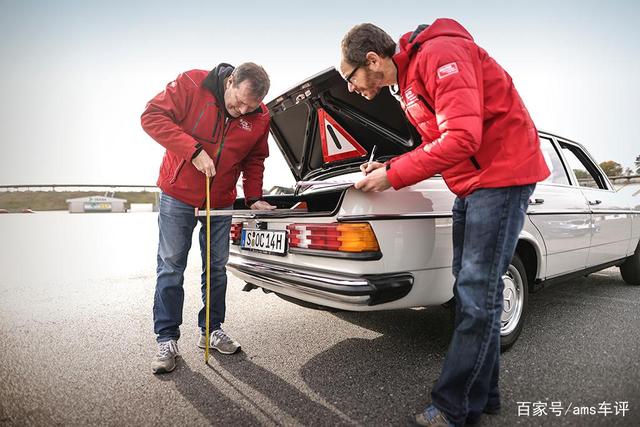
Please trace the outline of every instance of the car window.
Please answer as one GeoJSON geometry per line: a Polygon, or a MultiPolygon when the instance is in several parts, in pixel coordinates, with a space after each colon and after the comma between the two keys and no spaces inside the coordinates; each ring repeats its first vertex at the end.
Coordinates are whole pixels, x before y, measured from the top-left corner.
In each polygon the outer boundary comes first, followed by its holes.
{"type": "Polygon", "coordinates": [[[578,181],[578,186],[600,189],[607,189],[607,186],[602,176],[596,167],[579,147],[561,142],[560,145],[563,154],[569,166],[573,171],[578,181]]]}
{"type": "Polygon", "coordinates": [[[550,176],[542,182],[545,183],[562,184],[569,185],[570,183],[567,174],[559,155],[552,143],[550,139],[544,138],[540,138],[540,142],[541,150],[550,172],[550,176]]]}

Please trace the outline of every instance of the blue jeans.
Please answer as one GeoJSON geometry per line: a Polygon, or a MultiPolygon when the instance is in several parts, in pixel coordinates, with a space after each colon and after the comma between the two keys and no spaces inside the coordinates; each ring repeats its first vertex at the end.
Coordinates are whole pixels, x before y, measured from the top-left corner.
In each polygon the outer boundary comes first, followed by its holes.
{"type": "MultiPolygon", "coordinates": [[[[206,291],[206,218],[195,216],[193,207],[162,193],[160,199],[158,222],[159,226],[159,241],[157,257],[157,278],[153,309],[154,327],[158,342],[179,339],[184,299],[183,285],[188,253],[191,247],[193,232],[197,222],[201,223],[199,239],[202,262],[201,287],[203,306],[198,315],[198,325],[204,335],[206,315],[205,307],[206,291]]],[[[210,331],[216,330],[224,322],[226,306],[225,302],[227,285],[226,266],[229,255],[229,236],[232,216],[211,216],[211,257],[210,270],[211,274],[210,311],[210,331]]]]}
{"type": "Polygon", "coordinates": [[[466,419],[478,418],[485,407],[495,409],[500,408],[499,379],[500,332],[504,285],[502,279],[513,256],[524,222],[529,199],[536,185],[531,185],[477,190],[465,198],[456,198],[453,208],[453,256],[454,294],[456,302],[455,329],[443,365],[440,377],[431,394],[433,404],[447,416],[451,422],[457,425],[463,425],[466,419]]]}

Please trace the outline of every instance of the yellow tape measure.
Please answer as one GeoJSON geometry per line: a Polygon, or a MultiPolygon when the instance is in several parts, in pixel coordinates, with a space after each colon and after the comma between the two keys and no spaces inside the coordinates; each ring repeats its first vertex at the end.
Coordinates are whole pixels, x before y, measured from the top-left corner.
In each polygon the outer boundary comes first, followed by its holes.
{"type": "Polygon", "coordinates": [[[209,358],[210,334],[210,267],[210,258],[211,254],[210,239],[210,178],[206,175],[206,271],[206,308],[205,306],[206,314],[206,324],[205,328],[206,332],[205,347],[205,364],[208,364],[209,358]]]}

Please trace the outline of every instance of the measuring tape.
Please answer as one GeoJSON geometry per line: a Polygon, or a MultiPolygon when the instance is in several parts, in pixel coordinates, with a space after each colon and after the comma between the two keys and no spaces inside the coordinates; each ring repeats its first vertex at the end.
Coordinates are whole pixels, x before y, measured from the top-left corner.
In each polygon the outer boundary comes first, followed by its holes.
{"type": "Polygon", "coordinates": [[[210,240],[210,218],[211,214],[210,209],[210,180],[209,176],[206,176],[206,294],[206,324],[205,331],[206,329],[205,350],[205,364],[208,364],[209,358],[210,334],[210,260],[211,253],[210,240]]]}

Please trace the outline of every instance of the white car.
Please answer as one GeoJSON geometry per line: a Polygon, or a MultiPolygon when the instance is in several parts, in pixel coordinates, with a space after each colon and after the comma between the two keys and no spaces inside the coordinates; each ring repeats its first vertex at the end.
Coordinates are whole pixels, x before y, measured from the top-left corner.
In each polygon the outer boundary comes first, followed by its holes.
{"type": "MultiPolygon", "coordinates": [[[[268,103],[272,117],[271,132],[300,184],[293,195],[267,196],[266,200],[279,207],[272,213],[235,215],[232,227],[229,271],[249,284],[244,289],[259,287],[302,305],[356,311],[386,310],[445,304],[453,298],[451,207],[455,197],[438,176],[399,191],[391,189],[380,193],[364,193],[354,189],[350,183],[360,179],[359,165],[368,160],[375,144],[376,160],[383,161],[408,151],[420,144],[420,136],[406,120],[396,100],[386,91],[370,102],[348,92],[344,81],[334,69],[327,69],[268,103]]],[[[606,176],[581,145],[560,137],[540,132],[541,146],[552,174],[545,182],[539,183],[532,197],[515,255],[504,277],[504,307],[502,315],[502,347],[507,348],[514,343],[521,331],[529,291],[543,284],[596,271],[612,266],[620,266],[624,280],[633,285],[640,285],[640,203],[616,193],[606,176]]]]}

